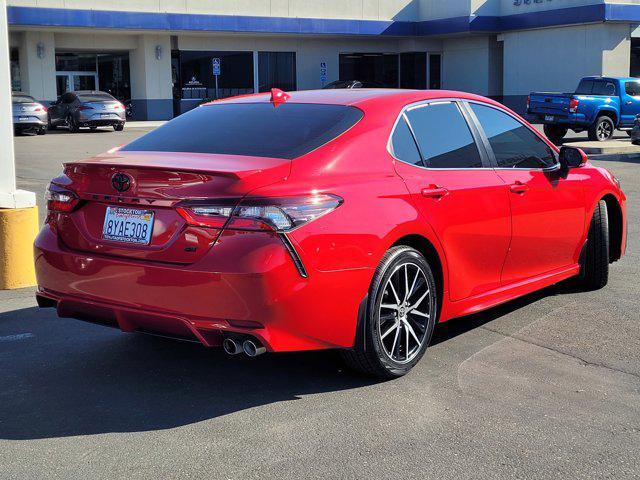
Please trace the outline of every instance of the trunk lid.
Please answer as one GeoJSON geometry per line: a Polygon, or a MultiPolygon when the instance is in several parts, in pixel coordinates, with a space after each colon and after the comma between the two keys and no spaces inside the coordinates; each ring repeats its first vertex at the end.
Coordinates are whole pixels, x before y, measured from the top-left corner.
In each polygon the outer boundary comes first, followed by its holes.
{"type": "Polygon", "coordinates": [[[189,226],[175,209],[176,205],[186,200],[241,198],[254,189],[283,180],[289,175],[291,160],[227,155],[138,152],[116,152],[98,156],[84,161],[65,164],[64,175],[54,180],[56,184],[74,191],[82,201],[73,213],[59,216],[59,237],[66,247],[75,250],[151,261],[188,264],[198,260],[211,248],[220,233],[217,229],[189,226]],[[105,216],[109,207],[129,208],[150,213],[154,216],[149,244],[131,244],[102,238],[105,216]],[[114,181],[115,174],[118,180],[128,179],[128,186],[115,189],[122,182],[114,181]]]}

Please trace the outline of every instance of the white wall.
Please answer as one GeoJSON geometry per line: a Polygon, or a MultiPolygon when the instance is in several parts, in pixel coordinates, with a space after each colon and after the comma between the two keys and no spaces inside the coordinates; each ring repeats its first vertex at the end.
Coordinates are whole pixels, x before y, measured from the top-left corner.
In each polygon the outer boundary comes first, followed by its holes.
{"type": "Polygon", "coordinates": [[[587,25],[504,33],[504,95],[526,95],[532,91],[573,91],[581,77],[592,75],[606,75],[625,76],[629,75],[630,52],[630,28],[628,24],[595,24],[587,25]]]}
{"type": "Polygon", "coordinates": [[[132,99],[136,100],[140,99],[151,100],[163,99],[165,100],[172,99],[171,54],[170,36],[166,34],[145,34],[137,37],[137,47],[130,51],[130,71],[132,99]],[[160,59],[156,55],[156,47],[160,47],[160,59]]]}
{"type": "Polygon", "coordinates": [[[443,88],[474,93],[487,96],[501,95],[501,82],[496,77],[496,72],[501,70],[497,63],[500,59],[496,51],[498,47],[495,36],[469,36],[471,37],[452,38],[443,41],[443,88]]]}
{"type": "Polygon", "coordinates": [[[40,100],[50,101],[56,99],[55,54],[55,45],[54,34],[50,32],[26,31],[17,35],[17,44],[19,51],[20,70],[21,82],[21,89],[25,92],[40,100]],[[42,58],[37,56],[39,43],[41,46],[42,58]]]}

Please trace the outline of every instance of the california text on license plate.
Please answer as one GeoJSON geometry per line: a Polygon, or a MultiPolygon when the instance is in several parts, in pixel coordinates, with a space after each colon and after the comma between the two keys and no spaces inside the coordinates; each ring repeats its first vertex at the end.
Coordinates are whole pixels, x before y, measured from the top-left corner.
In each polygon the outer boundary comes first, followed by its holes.
{"type": "Polygon", "coordinates": [[[545,117],[545,121],[554,121],[554,116],[548,115],[546,116],[545,117]]]}
{"type": "Polygon", "coordinates": [[[133,208],[115,207],[107,207],[103,227],[103,239],[121,242],[139,244],[149,244],[151,237],[154,219],[154,211],[133,208]]]}

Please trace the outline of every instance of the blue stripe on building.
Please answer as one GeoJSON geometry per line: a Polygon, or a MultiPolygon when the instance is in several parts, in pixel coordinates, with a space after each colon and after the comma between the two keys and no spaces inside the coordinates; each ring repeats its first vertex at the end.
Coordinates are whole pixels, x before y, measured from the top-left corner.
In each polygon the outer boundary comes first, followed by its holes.
{"type": "Polygon", "coordinates": [[[329,35],[392,36],[423,36],[470,32],[497,32],[609,21],[621,21],[640,22],[640,5],[623,5],[598,4],[501,16],[466,16],[417,22],[274,17],[138,12],[23,7],[7,6],[9,25],[30,26],[146,30],[195,31],[329,35]]]}

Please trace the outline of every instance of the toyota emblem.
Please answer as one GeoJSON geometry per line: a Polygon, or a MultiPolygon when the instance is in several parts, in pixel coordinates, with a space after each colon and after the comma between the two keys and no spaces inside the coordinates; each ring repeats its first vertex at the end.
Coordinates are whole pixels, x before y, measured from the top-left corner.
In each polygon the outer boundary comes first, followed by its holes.
{"type": "Polygon", "coordinates": [[[117,173],[113,175],[111,180],[113,188],[119,192],[126,192],[131,187],[131,183],[132,179],[129,175],[122,173],[117,173]]]}

